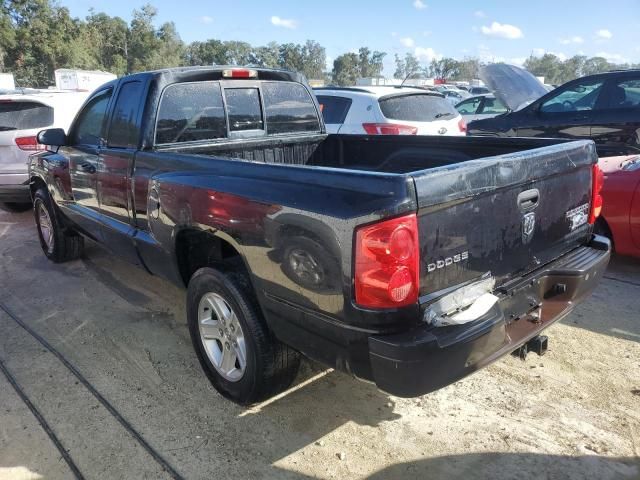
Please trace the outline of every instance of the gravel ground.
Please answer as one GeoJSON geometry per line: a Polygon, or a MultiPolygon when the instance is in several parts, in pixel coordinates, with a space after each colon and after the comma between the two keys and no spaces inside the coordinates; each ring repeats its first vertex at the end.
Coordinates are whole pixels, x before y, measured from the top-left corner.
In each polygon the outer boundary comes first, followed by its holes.
{"type": "MultiPolygon", "coordinates": [[[[409,400],[388,396],[371,386],[311,362],[305,362],[294,388],[274,400],[246,410],[225,400],[210,387],[192,351],[184,317],[184,291],[119,261],[96,245],[89,245],[84,259],[59,266],[49,263],[39,249],[31,214],[0,213],[0,301],[63,354],[171,466],[185,478],[314,478],[396,478],[581,479],[640,479],[640,261],[615,257],[605,278],[592,297],[564,321],[549,328],[550,350],[543,358],[531,354],[525,363],[511,356],[466,379],[431,395],[409,400]]],[[[0,310],[0,358],[86,478],[171,478],[155,460],[58,360],[6,314],[0,310]]],[[[70,478],[72,473],[30,410],[0,374],[0,479],[70,478]]]]}

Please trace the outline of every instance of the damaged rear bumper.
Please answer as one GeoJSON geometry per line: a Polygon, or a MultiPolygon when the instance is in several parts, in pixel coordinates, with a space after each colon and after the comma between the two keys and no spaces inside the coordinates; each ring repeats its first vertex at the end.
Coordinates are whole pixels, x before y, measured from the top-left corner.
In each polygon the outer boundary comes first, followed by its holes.
{"type": "Polygon", "coordinates": [[[498,288],[494,293],[500,299],[484,315],[470,323],[436,328],[428,325],[410,331],[392,335],[369,337],[369,353],[374,381],[379,388],[395,396],[410,397],[422,395],[446,386],[476,371],[517,348],[539,334],[543,330],[570,313],[576,305],[591,293],[598,283],[609,262],[611,246],[608,239],[595,235],[590,244],[575,250],[522,278],[498,288]]]}

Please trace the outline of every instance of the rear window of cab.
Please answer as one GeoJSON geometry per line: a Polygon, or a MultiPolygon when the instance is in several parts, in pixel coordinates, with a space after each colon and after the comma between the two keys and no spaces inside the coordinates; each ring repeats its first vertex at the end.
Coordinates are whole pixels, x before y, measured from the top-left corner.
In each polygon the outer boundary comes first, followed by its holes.
{"type": "Polygon", "coordinates": [[[315,105],[308,91],[303,85],[293,82],[262,82],[241,87],[236,83],[231,87],[225,88],[223,83],[216,81],[204,81],[172,84],[164,88],[157,115],[155,140],[156,145],[200,141],[207,141],[227,138],[235,132],[242,132],[244,136],[255,136],[289,134],[305,132],[320,132],[320,125],[315,105]]]}

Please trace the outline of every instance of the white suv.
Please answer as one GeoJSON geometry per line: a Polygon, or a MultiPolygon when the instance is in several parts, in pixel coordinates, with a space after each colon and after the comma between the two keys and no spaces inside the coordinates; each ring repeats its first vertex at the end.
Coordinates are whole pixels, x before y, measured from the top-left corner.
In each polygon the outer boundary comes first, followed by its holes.
{"type": "Polygon", "coordinates": [[[319,102],[328,133],[375,135],[435,135],[460,136],[466,134],[466,126],[461,116],[440,93],[419,88],[386,86],[360,86],[356,87],[326,87],[313,89],[319,102]]]}
{"type": "Polygon", "coordinates": [[[31,202],[27,169],[28,155],[45,148],[36,142],[36,135],[41,130],[52,127],[68,128],[78,110],[90,92],[38,90],[26,90],[0,94],[0,207],[12,210],[19,210],[27,208],[31,202]]]}

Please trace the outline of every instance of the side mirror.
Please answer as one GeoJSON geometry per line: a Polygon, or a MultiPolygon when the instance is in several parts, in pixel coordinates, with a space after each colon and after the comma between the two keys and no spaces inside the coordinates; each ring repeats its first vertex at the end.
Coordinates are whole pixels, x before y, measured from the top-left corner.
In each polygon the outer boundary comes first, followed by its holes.
{"type": "Polygon", "coordinates": [[[66,145],[66,140],[67,140],[65,132],[62,128],[53,128],[40,131],[37,136],[37,140],[39,144],[43,145],[60,147],[66,145]]]}

